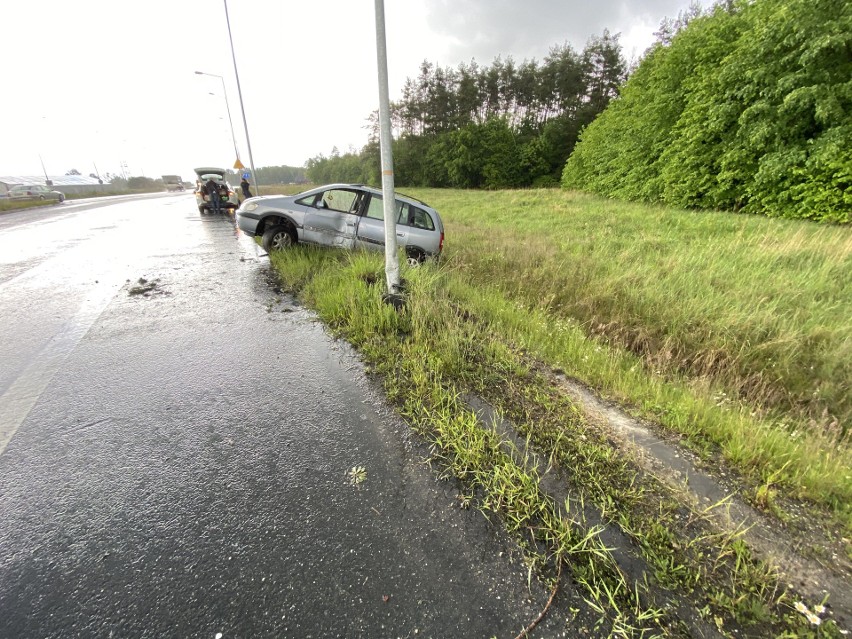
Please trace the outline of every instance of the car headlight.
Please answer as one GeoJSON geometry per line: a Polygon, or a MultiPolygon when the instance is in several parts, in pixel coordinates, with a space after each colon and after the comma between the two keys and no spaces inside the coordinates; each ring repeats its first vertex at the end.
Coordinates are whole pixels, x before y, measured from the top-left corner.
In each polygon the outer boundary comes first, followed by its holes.
{"type": "Polygon", "coordinates": [[[255,210],[258,208],[258,204],[254,202],[249,202],[251,203],[248,203],[243,206],[243,210],[246,212],[250,212],[255,210]]]}

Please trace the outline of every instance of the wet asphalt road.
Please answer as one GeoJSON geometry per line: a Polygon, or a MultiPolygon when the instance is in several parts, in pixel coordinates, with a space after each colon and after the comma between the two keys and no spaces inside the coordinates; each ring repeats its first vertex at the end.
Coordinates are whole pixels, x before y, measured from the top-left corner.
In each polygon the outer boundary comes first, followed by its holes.
{"type": "MultiPolygon", "coordinates": [[[[490,637],[514,637],[542,608],[548,596],[534,580],[531,588],[510,542],[480,514],[458,508],[452,484],[439,481],[424,462],[424,449],[384,404],[348,347],[330,338],[310,314],[271,289],[268,261],[251,240],[239,234],[228,217],[199,216],[190,194],[92,204],[67,202],[63,207],[0,216],[0,364],[0,638],[57,637],[490,637]],[[364,466],[366,479],[355,487],[347,473],[354,466],[364,466]],[[133,294],[143,278],[147,294],[133,294]]],[[[532,636],[554,636],[563,632],[564,616],[551,614],[532,636]]]]}

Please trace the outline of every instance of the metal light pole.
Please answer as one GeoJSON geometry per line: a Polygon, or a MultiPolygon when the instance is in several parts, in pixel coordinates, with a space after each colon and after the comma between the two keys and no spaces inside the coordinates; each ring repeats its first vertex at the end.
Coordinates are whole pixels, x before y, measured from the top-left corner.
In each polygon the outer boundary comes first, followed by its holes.
{"type": "Polygon", "coordinates": [[[45,183],[47,186],[51,186],[52,182],[49,178],[47,174],[46,170],[42,157],[39,152],[38,156],[45,176],[45,183]]]}
{"type": "Polygon", "coordinates": [[[225,85],[224,78],[220,75],[203,72],[199,71],[195,71],[195,74],[219,78],[222,84],[223,90],[223,96],[225,100],[229,121],[230,129],[232,134],[232,138],[237,161],[240,159],[233,126],[225,85]]]}
{"type": "Polygon", "coordinates": [[[383,0],[375,0],[377,53],[379,96],[380,141],[385,240],[385,269],[388,295],[392,300],[399,299],[400,289],[400,272],[397,252],[395,199],[393,169],[392,142],[389,102],[387,59],[383,0]]]}
{"type": "Polygon", "coordinates": [[[255,169],[245,113],[244,106],[234,50],[227,3],[227,0],[223,0],[224,4],[225,12],[233,63],[239,98],[246,139],[249,158],[253,179],[254,177],[256,195],[259,195],[259,185],[257,173],[255,169]]]}

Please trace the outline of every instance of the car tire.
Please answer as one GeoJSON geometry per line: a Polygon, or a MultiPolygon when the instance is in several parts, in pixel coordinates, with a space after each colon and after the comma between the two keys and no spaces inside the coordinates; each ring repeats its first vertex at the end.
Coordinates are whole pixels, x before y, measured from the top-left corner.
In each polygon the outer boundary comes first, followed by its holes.
{"type": "Polygon", "coordinates": [[[263,233],[261,244],[264,250],[268,253],[275,251],[284,250],[296,244],[296,240],[292,231],[284,226],[274,226],[263,233]]]}
{"type": "Polygon", "coordinates": [[[39,196],[39,200],[42,201],[46,200],[44,195],[40,195],[42,196],[39,196]]]}
{"type": "Polygon", "coordinates": [[[205,207],[201,206],[199,206],[198,209],[200,215],[204,215],[205,211],[205,207]]]}
{"type": "Polygon", "coordinates": [[[60,203],[64,202],[65,198],[64,194],[61,194],[58,199],[58,200],[60,203]]]}
{"type": "Polygon", "coordinates": [[[414,268],[419,267],[426,259],[426,255],[422,251],[414,249],[407,252],[406,259],[407,265],[414,268]]]}

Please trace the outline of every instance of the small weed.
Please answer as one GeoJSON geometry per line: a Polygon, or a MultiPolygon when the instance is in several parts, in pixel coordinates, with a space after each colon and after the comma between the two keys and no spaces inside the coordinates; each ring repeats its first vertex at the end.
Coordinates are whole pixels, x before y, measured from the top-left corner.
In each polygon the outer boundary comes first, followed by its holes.
{"type": "Polygon", "coordinates": [[[347,473],[349,480],[352,485],[357,486],[366,480],[367,475],[366,470],[363,466],[353,466],[347,473]]]}

